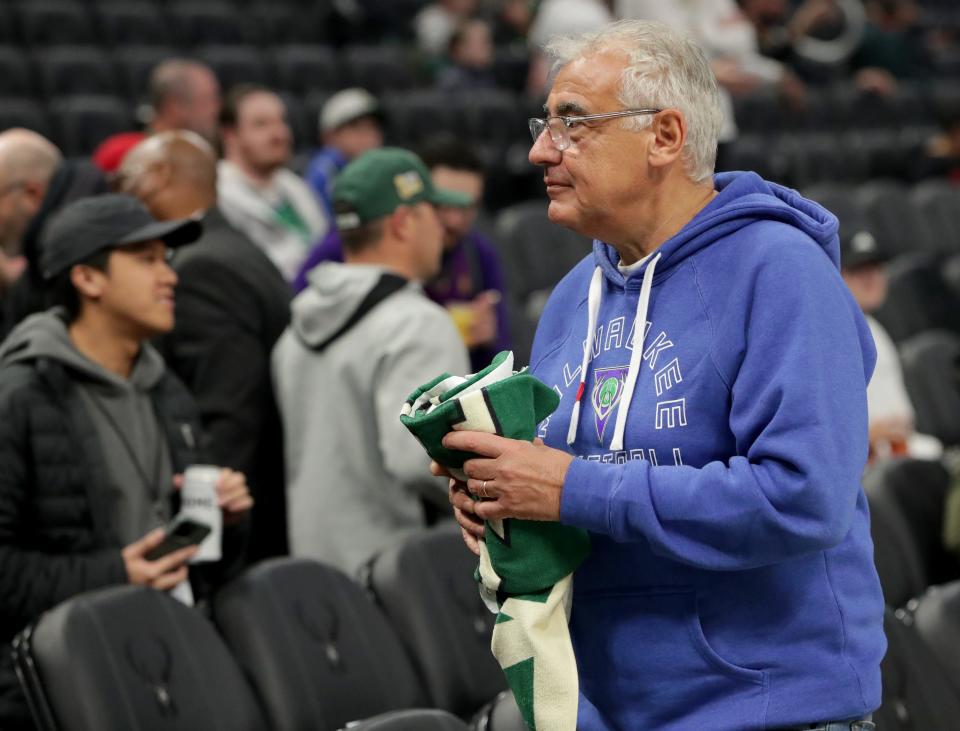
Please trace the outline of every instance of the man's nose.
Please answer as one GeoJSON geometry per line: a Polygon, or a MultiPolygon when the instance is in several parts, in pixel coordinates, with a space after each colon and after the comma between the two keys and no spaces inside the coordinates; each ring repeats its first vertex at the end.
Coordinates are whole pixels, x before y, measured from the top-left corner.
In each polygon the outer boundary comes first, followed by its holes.
{"type": "Polygon", "coordinates": [[[550,136],[549,130],[545,130],[534,142],[528,154],[528,158],[532,165],[545,166],[559,164],[562,158],[562,152],[554,145],[550,136]]]}

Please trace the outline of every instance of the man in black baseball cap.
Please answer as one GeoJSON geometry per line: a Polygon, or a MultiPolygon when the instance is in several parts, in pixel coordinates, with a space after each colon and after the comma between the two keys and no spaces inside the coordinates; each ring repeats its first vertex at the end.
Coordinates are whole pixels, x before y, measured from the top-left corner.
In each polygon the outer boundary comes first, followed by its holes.
{"type": "Polygon", "coordinates": [[[0,546],[5,568],[0,574],[0,728],[28,728],[26,705],[16,683],[4,644],[37,614],[81,592],[121,583],[141,584],[189,598],[192,588],[202,592],[240,566],[251,500],[243,474],[224,469],[217,492],[225,519],[220,563],[187,569],[196,548],[184,548],[152,561],[148,556],[164,539],[163,529],[178,509],[173,477],[199,461],[200,430],[195,401],[169,370],[148,340],[173,329],[176,274],[167,261],[168,249],[196,240],[202,228],[193,220],[157,222],[136,199],[116,194],[80,199],[60,210],[49,222],[42,237],[41,270],[57,307],[25,318],[0,346],[0,546]]]}

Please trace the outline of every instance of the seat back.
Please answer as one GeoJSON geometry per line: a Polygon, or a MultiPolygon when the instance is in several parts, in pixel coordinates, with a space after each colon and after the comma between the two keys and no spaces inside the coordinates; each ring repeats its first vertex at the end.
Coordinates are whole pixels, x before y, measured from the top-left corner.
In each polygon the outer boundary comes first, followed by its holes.
{"type": "Polygon", "coordinates": [[[960,337],[950,332],[942,331],[931,331],[918,334],[903,343],[900,350],[905,382],[916,413],[916,424],[919,432],[935,436],[947,445],[960,444],[960,337]]]}
{"type": "Polygon", "coordinates": [[[919,633],[937,657],[945,676],[952,685],[955,691],[960,695],[960,615],[960,580],[931,587],[918,600],[913,612],[914,622],[919,633]]]}
{"type": "Polygon", "coordinates": [[[310,560],[285,558],[258,563],[218,593],[213,604],[214,620],[256,690],[273,731],[308,729],[315,731],[336,731],[348,722],[388,711],[415,707],[422,696],[414,672],[399,643],[385,619],[356,583],[339,571],[310,560]]]}
{"type": "Polygon", "coordinates": [[[505,677],[489,650],[495,616],[482,604],[474,577],[477,560],[464,546],[458,530],[448,525],[440,525],[382,553],[373,564],[370,574],[370,586],[417,668],[432,705],[465,718],[506,688],[505,677]]]}
{"type": "Polygon", "coordinates": [[[960,698],[944,674],[934,654],[919,635],[908,614],[894,611],[888,607],[885,611],[884,626],[888,643],[887,653],[881,664],[882,684],[882,704],[875,717],[878,728],[884,731],[913,731],[955,728],[960,717],[960,698]]]}
{"type": "Polygon", "coordinates": [[[869,503],[875,564],[887,604],[894,607],[902,607],[911,599],[921,594],[928,585],[927,574],[919,548],[888,479],[889,465],[884,464],[870,470],[864,478],[864,487],[869,503]]]}
{"type": "Polygon", "coordinates": [[[182,728],[222,731],[255,731],[267,728],[252,693],[236,663],[209,622],[193,610],[162,593],[141,587],[119,586],[77,596],[46,613],[15,640],[17,668],[39,726],[46,731],[119,731],[182,728]]]}
{"type": "MultiPolygon", "coordinates": [[[[901,343],[910,337],[926,330],[941,329],[960,332],[960,301],[946,282],[935,259],[929,255],[911,255],[898,257],[888,267],[888,293],[885,302],[874,314],[887,330],[894,342],[901,343]]],[[[882,251],[890,251],[878,236],[877,241],[882,251]]]]}
{"type": "Polygon", "coordinates": [[[438,710],[406,710],[392,712],[347,725],[348,731],[466,731],[469,727],[462,721],[449,713],[438,710]]]}

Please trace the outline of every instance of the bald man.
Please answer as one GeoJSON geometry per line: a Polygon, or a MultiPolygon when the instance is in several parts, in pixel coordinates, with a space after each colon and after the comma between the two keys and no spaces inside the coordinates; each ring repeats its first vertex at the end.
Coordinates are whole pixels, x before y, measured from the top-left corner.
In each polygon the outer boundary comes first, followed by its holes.
{"type": "Polygon", "coordinates": [[[283,453],[280,425],[269,375],[269,357],[274,344],[289,322],[290,289],[280,273],[259,247],[225,220],[217,206],[217,163],[214,151],[202,137],[189,131],[163,132],[144,140],[127,155],[118,173],[121,189],[140,198],[156,218],[166,220],[193,216],[202,220],[204,232],[199,242],[177,253],[173,263],[179,279],[176,291],[176,327],[160,346],[169,366],[189,386],[199,406],[204,428],[205,452],[212,461],[245,472],[256,502],[248,556],[253,560],[286,553],[283,453]]]}
{"type": "Polygon", "coordinates": [[[0,248],[6,256],[13,257],[21,254],[21,242],[28,225],[39,210],[51,179],[62,158],[58,149],[49,141],[35,132],[25,129],[15,128],[0,133],[0,248]]]}

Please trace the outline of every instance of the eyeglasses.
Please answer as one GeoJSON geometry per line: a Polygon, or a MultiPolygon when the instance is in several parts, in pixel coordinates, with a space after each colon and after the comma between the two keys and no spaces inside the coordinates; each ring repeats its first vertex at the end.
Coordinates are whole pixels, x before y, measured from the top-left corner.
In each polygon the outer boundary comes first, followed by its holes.
{"type": "Polygon", "coordinates": [[[538,140],[545,130],[549,130],[551,141],[558,151],[565,150],[571,146],[570,129],[582,123],[632,116],[658,114],[662,109],[649,109],[624,110],[615,112],[578,116],[554,116],[546,118],[532,118],[528,120],[529,129],[534,143],[538,140]]]}

